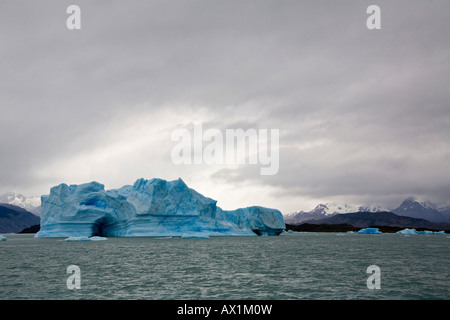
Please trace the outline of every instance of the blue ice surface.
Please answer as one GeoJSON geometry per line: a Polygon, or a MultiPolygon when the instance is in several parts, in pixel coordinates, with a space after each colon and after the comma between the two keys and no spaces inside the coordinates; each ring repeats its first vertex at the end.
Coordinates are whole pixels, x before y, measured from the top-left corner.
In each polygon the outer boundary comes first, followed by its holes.
{"type": "Polygon", "coordinates": [[[359,234],[380,234],[383,232],[379,231],[379,228],[364,228],[358,231],[359,234]]]}
{"type": "Polygon", "coordinates": [[[446,234],[445,231],[441,230],[443,231],[434,231],[425,230],[421,231],[417,231],[418,234],[446,234]]]}
{"type": "Polygon", "coordinates": [[[123,237],[134,236],[200,238],[206,238],[214,236],[240,236],[277,235],[284,231],[285,227],[284,218],[279,210],[256,206],[232,210],[223,210],[216,205],[217,201],[204,196],[189,187],[180,179],[172,181],[168,181],[161,179],[139,179],[132,185],[127,185],[117,189],[105,190],[104,185],[97,182],[93,182],[77,185],[61,184],[52,188],[49,195],[41,196],[42,209],[40,230],[34,237],[76,237],[80,241],[93,236],[110,237],[123,237]]]}
{"type": "Polygon", "coordinates": [[[406,228],[397,232],[399,234],[409,235],[414,234],[428,234],[426,235],[433,234],[446,234],[445,231],[431,231],[427,230],[419,231],[415,231],[417,230],[413,228],[413,229],[406,228]]]}
{"type": "Polygon", "coordinates": [[[416,230],[414,229],[405,228],[405,229],[395,232],[398,234],[408,235],[413,234],[417,234],[416,230]]]}
{"type": "Polygon", "coordinates": [[[7,238],[2,235],[0,235],[0,241],[7,241],[7,238]]]}

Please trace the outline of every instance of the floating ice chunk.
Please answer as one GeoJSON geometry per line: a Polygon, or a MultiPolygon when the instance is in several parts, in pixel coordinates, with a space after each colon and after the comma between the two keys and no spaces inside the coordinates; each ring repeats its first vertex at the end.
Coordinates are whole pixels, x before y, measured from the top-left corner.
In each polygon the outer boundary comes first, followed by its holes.
{"type": "Polygon", "coordinates": [[[420,231],[416,231],[416,229],[410,229],[406,228],[406,229],[398,231],[397,233],[400,234],[408,235],[415,234],[424,234],[428,235],[433,234],[446,234],[445,231],[432,231],[426,230],[420,231]]]}
{"type": "Polygon", "coordinates": [[[0,241],[7,241],[7,238],[2,235],[0,235],[0,241]]]}
{"type": "Polygon", "coordinates": [[[97,236],[93,236],[88,239],[91,241],[103,241],[108,239],[105,237],[97,236]]]}
{"type": "Polygon", "coordinates": [[[419,231],[416,233],[421,234],[428,234],[426,235],[433,234],[445,234],[445,231],[436,231],[422,230],[424,231],[419,231]]]}
{"type": "Polygon", "coordinates": [[[77,237],[75,236],[71,236],[63,240],[66,241],[98,241],[107,240],[107,238],[98,236],[86,237],[88,236],[81,236],[77,237]]]}
{"type": "Polygon", "coordinates": [[[359,234],[380,234],[383,232],[379,231],[379,228],[364,228],[358,231],[359,234]]]}
{"type": "Polygon", "coordinates": [[[405,228],[405,229],[395,232],[398,234],[409,235],[413,234],[417,234],[417,231],[414,229],[405,228]]]}
{"type": "Polygon", "coordinates": [[[80,237],[74,236],[70,236],[67,238],[63,240],[66,241],[90,241],[89,237],[85,236],[78,236],[80,237]]]}

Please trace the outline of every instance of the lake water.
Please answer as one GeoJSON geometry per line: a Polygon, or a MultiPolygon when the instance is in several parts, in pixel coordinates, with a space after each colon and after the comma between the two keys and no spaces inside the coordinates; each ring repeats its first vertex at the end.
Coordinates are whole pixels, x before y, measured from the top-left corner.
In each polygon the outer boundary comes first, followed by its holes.
{"type": "Polygon", "coordinates": [[[110,238],[105,241],[81,241],[71,242],[60,239],[35,239],[32,234],[6,234],[8,241],[0,242],[0,299],[137,299],[168,300],[215,299],[230,300],[261,299],[268,300],[291,299],[450,299],[450,239],[448,235],[412,235],[386,234],[376,235],[321,233],[286,233],[276,237],[219,237],[207,239],[155,238],[110,238]],[[66,272],[69,265],[77,265],[80,269],[80,290],[69,290],[66,281],[72,275],[66,272]],[[372,265],[380,267],[380,289],[369,289],[367,285],[367,268],[372,265]]]}

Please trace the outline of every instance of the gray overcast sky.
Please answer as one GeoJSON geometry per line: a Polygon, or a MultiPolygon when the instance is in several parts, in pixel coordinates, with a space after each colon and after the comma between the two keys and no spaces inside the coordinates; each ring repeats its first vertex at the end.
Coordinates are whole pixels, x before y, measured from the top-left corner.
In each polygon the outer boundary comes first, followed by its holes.
{"type": "Polygon", "coordinates": [[[47,194],[52,186],[64,182],[70,184],[99,181],[109,189],[132,183],[138,178],[183,179],[190,187],[216,200],[221,208],[230,209],[252,205],[261,205],[280,209],[284,213],[311,209],[318,203],[378,204],[393,208],[409,195],[428,199],[440,205],[450,204],[450,2],[446,0],[412,1],[261,0],[85,1],[23,1],[1,0],[0,8],[0,192],[15,191],[30,195],[47,194]],[[171,133],[179,126],[188,126],[195,121],[202,121],[205,128],[280,128],[280,170],[275,176],[261,176],[256,165],[174,165],[171,160],[171,133]],[[81,30],[70,31],[66,28],[67,8],[72,3],[81,7],[81,30]],[[375,3],[381,7],[381,30],[366,29],[367,7],[375,3]]]}

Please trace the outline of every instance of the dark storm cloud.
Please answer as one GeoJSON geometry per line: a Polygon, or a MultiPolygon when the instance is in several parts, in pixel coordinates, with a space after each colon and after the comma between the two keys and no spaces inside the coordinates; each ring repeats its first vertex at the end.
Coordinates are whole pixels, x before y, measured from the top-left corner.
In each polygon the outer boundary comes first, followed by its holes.
{"type": "MultiPolygon", "coordinates": [[[[206,126],[218,128],[280,128],[280,171],[276,176],[261,177],[255,167],[244,166],[232,172],[224,168],[211,175],[212,182],[237,183],[248,180],[252,183],[276,187],[280,194],[322,198],[332,196],[366,199],[372,196],[380,199],[420,193],[442,203],[447,202],[450,155],[450,93],[447,87],[450,77],[449,5],[447,1],[376,1],[382,10],[382,30],[371,31],[366,28],[366,9],[373,1],[188,1],[77,1],[82,13],[82,30],[70,31],[65,28],[67,1],[2,1],[0,13],[0,108],[1,190],[46,190],[62,177],[47,170],[46,177],[39,174],[42,167],[51,163],[63,163],[106,145],[112,146],[126,123],[132,123],[131,119],[152,119],[168,128],[179,126],[179,120],[168,116],[157,118],[163,108],[187,115],[207,112],[206,126]]],[[[130,183],[130,178],[123,168],[123,183],[130,183]]],[[[133,172],[140,172],[138,162],[133,172]]],[[[141,176],[148,174],[142,168],[141,176]]]]}

